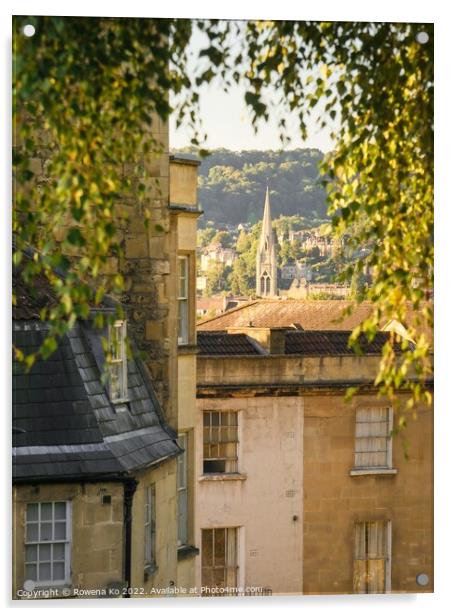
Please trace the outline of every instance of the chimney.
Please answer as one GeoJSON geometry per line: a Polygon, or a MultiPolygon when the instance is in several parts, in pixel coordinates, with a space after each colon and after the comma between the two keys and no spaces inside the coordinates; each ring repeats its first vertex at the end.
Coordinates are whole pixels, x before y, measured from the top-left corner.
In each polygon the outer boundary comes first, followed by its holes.
{"type": "Polygon", "coordinates": [[[246,335],[255,341],[259,347],[266,354],[273,354],[277,355],[281,354],[285,354],[285,348],[286,328],[274,328],[254,327],[251,326],[247,327],[236,327],[227,329],[227,334],[236,334],[241,333],[246,335]]]}

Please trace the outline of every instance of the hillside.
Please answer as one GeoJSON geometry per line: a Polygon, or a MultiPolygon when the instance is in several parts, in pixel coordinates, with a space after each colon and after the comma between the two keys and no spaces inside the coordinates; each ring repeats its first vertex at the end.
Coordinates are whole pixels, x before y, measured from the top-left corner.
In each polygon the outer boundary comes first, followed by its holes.
{"type": "Polygon", "coordinates": [[[300,215],[308,219],[324,217],[326,210],[324,190],[319,183],[318,166],[323,157],[322,151],[315,149],[299,149],[282,152],[253,150],[234,152],[223,149],[216,149],[202,162],[199,172],[199,201],[205,213],[199,222],[202,227],[209,221],[213,221],[214,225],[224,224],[254,223],[261,219],[266,185],[268,184],[271,192],[272,217],[276,218],[281,215],[300,215]]]}

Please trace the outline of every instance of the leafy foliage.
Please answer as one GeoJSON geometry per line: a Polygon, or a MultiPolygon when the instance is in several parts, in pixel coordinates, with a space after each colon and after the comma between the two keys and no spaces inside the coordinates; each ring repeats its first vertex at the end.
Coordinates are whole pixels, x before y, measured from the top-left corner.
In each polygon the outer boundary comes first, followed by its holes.
{"type": "MultiPolygon", "coordinates": [[[[350,244],[369,248],[367,256],[355,262],[348,274],[371,267],[373,282],[363,297],[374,302],[373,314],[352,334],[355,341],[362,331],[371,339],[383,322],[396,319],[405,324],[416,345],[414,352],[404,345],[403,359],[398,362],[389,342],[384,348],[380,372],[376,380],[382,392],[393,398],[396,388],[403,386],[412,390],[409,407],[422,400],[430,403],[431,395],[422,385],[431,374],[428,342],[424,332],[432,326],[432,307],[428,300],[432,283],[433,249],[433,24],[311,22],[265,21],[238,25],[218,24],[217,28],[226,40],[225,30],[233,29],[241,44],[233,48],[239,50],[233,59],[229,48],[224,56],[231,66],[239,67],[246,62],[246,71],[235,68],[231,78],[245,83],[247,91],[245,99],[251,109],[253,125],[257,127],[261,119],[267,120],[270,106],[278,116],[283,144],[291,139],[286,130],[285,116],[289,110],[298,113],[301,136],[307,137],[307,119],[312,115],[320,127],[329,127],[337,148],[326,157],[321,167],[328,196],[329,214],[333,216],[334,233],[342,238],[352,229],[349,238],[350,244]],[[268,85],[275,86],[277,101],[268,101],[268,85]],[[418,381],[406,378],[411,373],[417,375],[418,381]],[[416,317],[409,322],[408,315],[414,311],[416,317]]],[[[206,25],[206,29],[210,42],[217,40],[206,25]]]]}
{"type": "Polygon", "coordinates": [[[401,363],[387,344],[377,381],[384,393],[391,395],[400,386],[412,388],[412,404],[431,395],[422,386],[430,371],[428,343],[421,330],[432,323],[432,309],[427,301],[433,266],[433,28],[432,24],[261,21],[235,22],[208,20],[196,22],[205,38],[193,75],[186,72],[187,46],[194,26],[189,20],[163,20],[19,17],[14,20],[15,201],[14,228],[16,239],[15,263],[19,263],[25,244],[33,244],[42,256],[24,271],[31,282],[35,272],[45,272],[60,299],[58,306],[42,316],[51,323],[51,335],[58,335],[107,291],[121,288],[121,277],[112,282],[101,275],[107,257],[120,251],[117,233],[118,205],[128,197],[138,202],[146,213],[146,183],[136,186],[122,170],[125,164],[140,165],[137,156],[158,149],[149,130],[156,115],[165,120],[170,112],[168,91],[176,93],[179,122],[186,122],[193,133],[192,145],[202,144],[198,90],[202,83],[215,83],[226,89],[234,82],[245,86],[245,97],[255,129],[273,113],[277,116],[283,145],[290,141],[285,118],[290,111],[298,114],[301,137],[306,138],[308,116],[316,117],[319,126],[330,127],[337,145],[321,165],[335,235],[344,236],[353,227],[351,244],[366,246],[370,251],[353,268],[371,267],[374,280],[366,295],[376,305],[372,315],[361,328],[371,339],[381,322],[395,318],[407,324],[410,336],[417,342],[414,351],[406,344],[401,363]],[[36,35],[28,40],[21,32],[26,22],[35,25],[36,35]],[[66,271],[64,281],[51,275],[55,265],[66,271]],[[33,161],[45,158],[47,168],[41,171],[33,161]],[[416,311],[416,321],[407,323],[409,309],[416,311]],[[55,229],[66,228],[63,238],[55,238],[55,229]],[[421,31],[428,34],[427,44],[416,37],[421,31]],[[406,379],[413,369],[420,382],[406,379]]]}
{"type": "Polygon", "coordinates": [[[151,152],[158,154],[163,146],[153,137],[152,126],[161,118],[166,119],[170,112],[168,89],[177,91],[188,84],[182,71],[168,71],[169,62],[183,66],[191,28],[190,21],[159,20],[49,17],[15,17],[13,24],[14,41],[13,56],[13,100],[15,204],[13,218],[15,240],[14,265],[23,262],[24,250],[30,245],[37,249],[36,258],[23,264],[22,275],[31,287],[40,273],[47,278],[58,301],[51,309],[44,308],[40,317],[50,323],[50,333],[41,351],[46,356],[55,348],[55,339],[69,329],[78,317],[86,318],[91,307],[99,305],[106,292],[119,293],[123,286],[122,275],[106,276],[109,260],[121,257],[120,229],[125,224],[129,205],[141,208],[144,221],[149,213],[147,167],[151,152]],[[35,26],[35,36],[28,38],[22,31],[26,23],[35,26]],[[58,268],[65,276],[55,276],[54,269],[58,268]]]}

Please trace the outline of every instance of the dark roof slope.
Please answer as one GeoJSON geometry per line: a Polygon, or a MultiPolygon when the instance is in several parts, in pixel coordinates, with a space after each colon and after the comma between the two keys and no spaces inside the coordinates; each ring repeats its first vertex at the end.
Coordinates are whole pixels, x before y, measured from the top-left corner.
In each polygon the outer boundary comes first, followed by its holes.
{"type": "MultiPolygon", "coordinates": [[[[103,356],[100,334],[84,322],[79,322],[59,343],[58,349],[47,359],[38,359],[29,373],[25,373],[22,363],[13,362],[13,477],[15,481],[60,480],[119,476],[146,467],[180,452],[174,431],[165,423],[146,368],[137,357],[128,359],[128,404],[112,405],[102,380],[103,356]]],[[[45,336],[46,327],[37,320],[14,322],[13,340],[26,354],[37,351],[45,336]]]]}
{"type": "Polygon", "coordinates": [[[260,354],[258,345],[245,334],[228,334],[225,332],[204,332],[202,331],[197,333],[197,342],[200,355],[256,355],[260,354]]]}
{"type": "MultiPolygon", "coordinates": [[[[310,356],[320,356],[351,355],[355,354],[354,350],[348,346],[348,341],[351,331],[287,331],[285,341],[285,354],[292,354],[310,356]]],[[[389,332],[378,332],[372,342],[368,342],[364,335],[359,338],[359,346],[362,354],[381,354],[383,345],[389,340],[389,332]]],[[[394,342],[394,350],[399,353],[401,350],[400,344],[394,342]]]]}

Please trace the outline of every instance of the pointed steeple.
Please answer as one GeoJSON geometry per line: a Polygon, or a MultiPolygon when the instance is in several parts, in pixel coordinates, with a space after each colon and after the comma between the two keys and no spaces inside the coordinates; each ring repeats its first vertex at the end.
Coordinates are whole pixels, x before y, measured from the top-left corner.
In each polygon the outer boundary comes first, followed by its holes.
{"type": "Polygon", "coordinates": [[[266,188],[266,192],[264,208],[264,212],[262,225],[261,242],[264,237],[270,237],[272,234],[272,225],[270,208],[269,191],[268,185],[266,188]]]}
{"type": "Polygon", "coordinates": [[[260,240],[256,258],[256,294],[261,297],[268,296],[277,296],[277,278],[276,255],[276,244],[272,227],[269,193],[269,189],[267,185],[265,199],[264,210],[260,240]]]}

